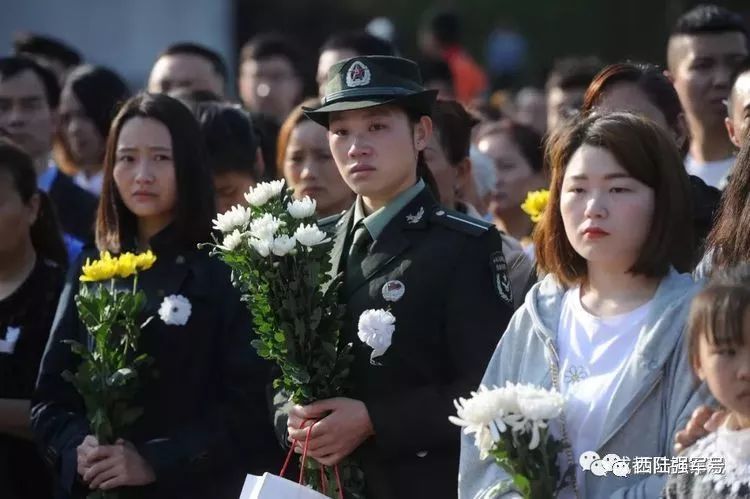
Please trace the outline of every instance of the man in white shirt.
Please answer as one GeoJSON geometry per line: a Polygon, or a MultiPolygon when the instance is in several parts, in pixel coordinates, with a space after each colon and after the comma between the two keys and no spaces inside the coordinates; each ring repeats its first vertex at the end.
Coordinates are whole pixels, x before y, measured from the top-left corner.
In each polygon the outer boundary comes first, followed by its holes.
{"type": "Polygon", "coordinates": [[[725,131],[724,122],[726,115],[725,101],[729,95],[731,75],[748,54],[748,34],[742,18],[729,10],[713,5],[701,5],[684,14],[676,23],[669,38],[667,56],[669,77],[673,82],[685,111],[691,138],[691,144],[685,163],[688,172],[701,178],[708,184],[717,187],[729,171],[734,161],[733,154],[734,148],[725,131]]]}

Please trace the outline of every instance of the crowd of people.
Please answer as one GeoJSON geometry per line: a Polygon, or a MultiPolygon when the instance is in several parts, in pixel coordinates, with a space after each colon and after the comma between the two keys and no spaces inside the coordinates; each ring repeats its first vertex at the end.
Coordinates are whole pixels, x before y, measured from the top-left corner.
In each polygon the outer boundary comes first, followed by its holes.
{"type": "MultiPolygon", "coordinates": [[[[473,438],[449,422],[454,400],[482,386],[529,383],[558,390],[566,397],[564,416],[555,429],[568,446],[559,466],[577,471],[558,493],[558,498],[750,497],[750,106],[750,30],[738,14],[714,5],[701,5],[680,15],[668,37],[663,68],[651,61],[603,61],[595,56],[559,58],[542,87],[503,88],[517,57],[487,74],[462,45],[460,19],[454,11],[433,11],[420,30],[417,62],[403,56],[393,41],[360,29],[333,33],[320,48],[316,76],[319,96],[306,96],[299,49],[282,33],[259,33],[239,50],[235,103],[226,62],[212,49],[184,41],[159,52],[143,89],[132,88],[115,70],[87,63],[75,48],[43,35],[19,36],[10,55],[0,57],[0,497],[7,499],[73,499],[101,490],[142,498],[238,498],[246,474],[278,473],[289,446],[329,466],[354,457],[365,477],[361,498],[489,498],[487,491],[509,476],[491,460],[481,460],[473,438]],[[253,185],[282,178],[298,198],[314,199],[320,225],[334,239],[333,266],[344,275],[339,297],[346,309],[341,336],[354,345],[348,396],[296,406],[272,385],[276,372],[251,346],[254,325],[226,266],[198,245],[212,240],[212,219],[240,203],[253,185]],[[76,306],[82,263],[106,250],[114,254],[151,250],[157,263],[137,281],[146,296],[145,314],[156,315],[164,296],[183,295],[193,306],[183,327],[152,320],[145,328],[140,349],[152,357],[157,376],[140,385],[136,398],[144,413],[114,444],[94,437],[83,400],[66,377],[81,361],[65,340],[91,343],[76,306]],[[578,466],[586,451],[624,456],[717,456],[725,461],[723,483],[694,475],[595,476],[578,466]],[[377,366],[370,362],[370,348],[357,338],[357,319],[364,310],[389,307],[397,322],[392,344],[377,366]],[[548,189],[547,202],[533,218],[522,206],[530,192],[548,189]],[[385,288],[396,282],[403,294],[386,303],[385,288]]],[[[492,35],[497,50],[506,42],[519,49],[517,40],[501,30],[492,35]]],[[[510,489],[500,497],[522,497],[510,489]]]]}

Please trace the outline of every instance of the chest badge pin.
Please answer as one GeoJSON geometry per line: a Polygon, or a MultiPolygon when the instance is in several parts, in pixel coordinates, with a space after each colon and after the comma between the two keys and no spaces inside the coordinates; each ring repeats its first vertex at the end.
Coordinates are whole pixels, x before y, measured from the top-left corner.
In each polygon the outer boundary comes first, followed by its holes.
{"type": "Polygon", "coordinates": [[[392,280],[385,283],[382,288],[381,292],[384,299],[389,302],[395,302],[402,298],[405,292],[405,285],[400,281],[396,280],[392,280]]]}

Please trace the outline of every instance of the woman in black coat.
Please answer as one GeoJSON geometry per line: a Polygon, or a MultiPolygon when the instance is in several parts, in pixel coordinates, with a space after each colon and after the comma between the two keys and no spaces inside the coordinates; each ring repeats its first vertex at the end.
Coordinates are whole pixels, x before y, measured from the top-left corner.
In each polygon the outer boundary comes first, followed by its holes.
{"type": "MultiPolygon", "coordinates": [[[[152,357],[157,377],[142,376],[134,405],[144,408],[144,414],[112,445],[102,445],[92,436],[82,399],[61,373],[75,370],[80,360],[62,340],[73,339],[87,345],[87,333],[79,318],[75,304],[80,265],[70,271],[42,363],[32,415],[34,432],[45,448],[45,456],[59,475],[60,497],[85,495],[87,489],[126,489],[136,498],[237,498],[245,473],[274,467],[276,449],[266,402],[268,367],[251,348],[251,319],[230,283],[228,268],[196,246],[208,239],[213,208],[210,176],[202,157],[198,127],[190,112],[180,102],[162,95],[141,94],[127,102],[114,121],[107,147],[102,198],[97,219],[97,247],[114,253],[150,250],[158,257],[153,267],[139,275],[139,287],[148,296],[143,316],[155,318],[142,330],[138,349],[152,357]],[[176,297],[189,304],[179,318],[159,314],[163,303],[176,297]]],[[[90,251],[82,257],[97,255],[90,251]]]]}
{"type": "Polygon", "coordinates": [[[21,148],[0,138],[0,495],[5,499],[49,499],[52,485],[52,477],[33,443],[29,418],[30,402],[40,363],[62,288],[67,257],[61,233],[50,202],[45,193],[38,191],[32,160],[21,148]]]}

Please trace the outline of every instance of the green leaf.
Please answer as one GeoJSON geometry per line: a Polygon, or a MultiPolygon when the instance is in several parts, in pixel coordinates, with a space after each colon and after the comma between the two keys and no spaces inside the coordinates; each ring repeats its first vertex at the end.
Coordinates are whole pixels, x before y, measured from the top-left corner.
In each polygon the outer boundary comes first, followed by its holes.
{"type": "Polygon", "coordinates": [[[521,474],[517,473],[512,475],[512,479],[518,490],[525,498],[529,498],[531,493],[531,488],[529,480],[521,474]]]}
{"type": "Polygon", "coordinates": [[[124,386],[127,382],[136,377],[136,373],[133,369],[129,368],[121,368],[108,377],[107,382],[107,386],[124,386]]]}

